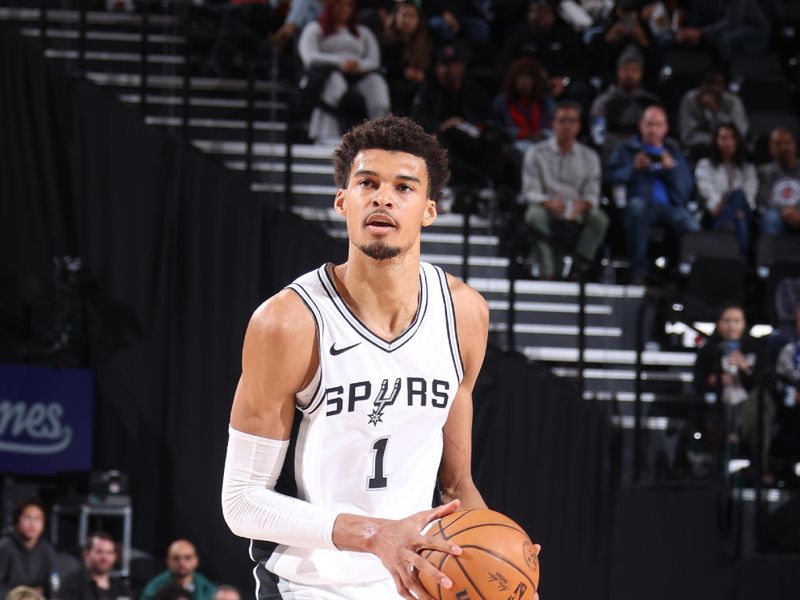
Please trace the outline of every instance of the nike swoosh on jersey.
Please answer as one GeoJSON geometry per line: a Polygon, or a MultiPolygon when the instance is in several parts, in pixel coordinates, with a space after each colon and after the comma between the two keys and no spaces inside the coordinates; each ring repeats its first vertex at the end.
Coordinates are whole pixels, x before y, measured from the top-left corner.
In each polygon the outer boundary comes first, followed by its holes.
{"type": "Polygon", "coordinates": [[[334,356],[341,354],[359,345],[362,342],[358,342],[352,345],[339,349],[335,348],[335,343],[332,344],[330,348],[330,354],[334,356]]]}

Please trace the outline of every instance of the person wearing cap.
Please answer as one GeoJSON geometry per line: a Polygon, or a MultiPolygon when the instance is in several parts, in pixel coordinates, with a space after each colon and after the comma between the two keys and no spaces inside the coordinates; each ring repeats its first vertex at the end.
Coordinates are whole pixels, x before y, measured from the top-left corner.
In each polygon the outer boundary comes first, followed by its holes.
{"type": "Polygon", "coordinates": [[[647,106],[659,103],[658,97],[641,86],[644,70],[644,57],[636,46],[629,46],[619,57],[617,65],[616,83],[611,85],[594,99],[590,111],[592,140],[597,147],[603,147],[602,156],[607,159],[619,143],[624,141],[636,133],[640,116],[647,106]]]}

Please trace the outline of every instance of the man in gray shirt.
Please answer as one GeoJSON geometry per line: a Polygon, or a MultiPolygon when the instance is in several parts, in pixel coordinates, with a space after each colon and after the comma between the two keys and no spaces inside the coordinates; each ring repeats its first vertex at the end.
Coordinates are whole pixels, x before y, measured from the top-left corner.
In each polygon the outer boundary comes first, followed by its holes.
{"type": "MultiPolygon", "coordinates": [[[[608,216],[599,207],[601,176],[600,161],[596,151],[577,141],[580,128],[581,107],[573,101],[563,101],[557,106],[553,121],[553,138],[531,147],[525,155],[522,173],[522,194],[529,206],[525,218],[527,223],[543,236],[536,244],[542,279],[554,279],[554,261],[550,240],[554,234],[552,225],[556,222],[570,222],[580,226],[580,231],[573,250],[575,254],[585,265],[591,262],[604,238],[609,222],[608,216]]],[[[563,228],[558,228],[557,236],[565,233],[563,228]]]]}
{"type": "Polygon", "coordinates": [[[800,228],[800,161],[798,161],[796,140],[792,132],[784,128],[776,128],[770,135],[769,151],[774,161],[759,167],[759,189],[758,206],[762,213],[761,228],[762,235],[778,235],[790,231],[797,232],[800,228]]]}
{"type": "Polygon", "coordinates": [[[696,159],[709,155],[713,139],[713,135],[719,125],[725,123],[734,123],[744,139],[747,135],[749,124],[743,103],[737,95],[725,90],[725,78],[721,70],[715,67],[708,70],[704,76],[702,84],[699,88],[690,90],[684,95],[680,105],[679,121],[681,143],[689,150],[690,158],[696,159]]]}

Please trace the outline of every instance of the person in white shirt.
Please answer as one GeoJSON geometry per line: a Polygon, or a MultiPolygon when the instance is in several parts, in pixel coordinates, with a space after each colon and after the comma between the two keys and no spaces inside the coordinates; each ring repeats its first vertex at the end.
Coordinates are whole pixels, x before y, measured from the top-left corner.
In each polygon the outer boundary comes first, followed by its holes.
{"type": "Polygon", "coordinates": [[[756,170],[753,164],[745,161],[744,148],[741,134],[734,123],[726,123],[718,126],[714,132],[711,156],[700,160],[695,168],[695,179],[698,192],[713,221],[714,229],[733,228],[736,234],[741,254],[747,256],[752,218],[756,205],[758,182],[756,170]]]}
{"type": "Polygon", "coordinates": [[[378,71],[381,64],[379,43],[367,27],[355,23],[355,0],[326,0],[324,9],[318,20],[310,23],[303,29],[298,45],[298,52],[307,71],[316,68],[327,69],[329,73],[322,87],[320,105],[313,110],[309,126],[309,135],[315,142],[338,142],[341,133],[336,112],[343,97],[352,85],[363,98],[366,106],[367,115],[370,119],[386,115],[390,109],[390,97],[387,83],[378,71]]]}

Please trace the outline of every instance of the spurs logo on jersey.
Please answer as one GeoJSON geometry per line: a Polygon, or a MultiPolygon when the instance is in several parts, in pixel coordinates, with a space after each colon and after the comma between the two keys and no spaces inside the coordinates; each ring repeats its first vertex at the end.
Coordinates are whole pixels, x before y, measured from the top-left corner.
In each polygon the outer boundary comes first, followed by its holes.
{"type": "Polygon", "coordinates": [[[389,379],[385,377],[378,387],[369,381],[361,381],[349,384],[346,388],[342,386],[326,388],[323,395],[326,408],[326,416],[331,417],[348,412],[366,411],[359,403],[367,404],[370,411],[367,416],[369,424],[376,427],[382,422],[386,408],[394,405],[404,388],[408,406],[430,407],[440,409],[447,408],[450,398],[449,393],[450,385],[448,381],[435,379],[431,382],[421,377],[412,377],[402,378],[398,377],[394,381],[391,392],[389,390],[389,379]],[[377,387],[378,391],[373,395],[372,391],[377,387]]]}
{"type": "MultiPolygon", "coordinates": [[[[334,511],[398,519],[431,507],[443,446],[443,429],[463,375],[452,300],[443,271],[425,262],[420,265],[418,307],[414,320],[395,340],[381,339],[359,320],[339,295],[328,265],[297,279],[289,288],[298,293],[316,322],[320,367],[312,383],[297,396],[297,406],[302,416],[296,440],[294,474],[299,498],[334,511]]],[[[279,546],[271,553],[255,542],[255,557],[265,568],[286,579],[303,583],[365,582],[382,580],[389,576],[378,558],[369,554],[279,546]]]]}

